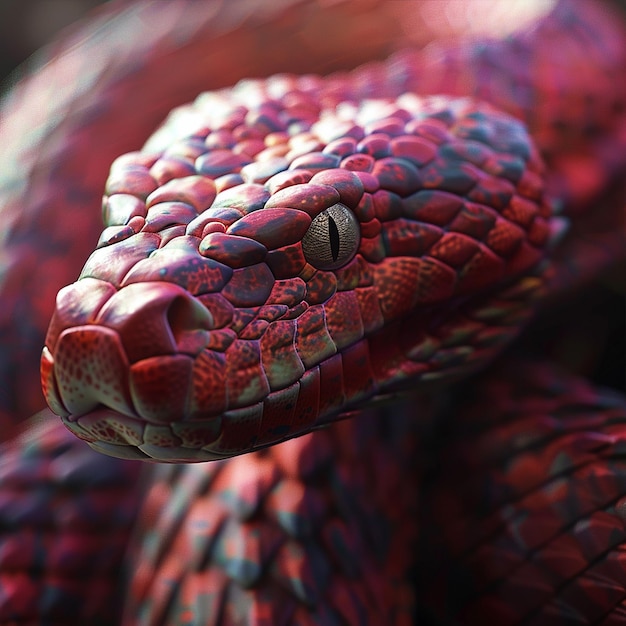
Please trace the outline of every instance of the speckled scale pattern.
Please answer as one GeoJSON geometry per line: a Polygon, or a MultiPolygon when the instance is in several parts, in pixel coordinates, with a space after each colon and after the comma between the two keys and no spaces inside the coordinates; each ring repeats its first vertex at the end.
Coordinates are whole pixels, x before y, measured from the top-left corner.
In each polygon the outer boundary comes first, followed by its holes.
{"type": "Polygon", "coordinates": [[[418,582],[424,595],[421,600],[439,613],[469,626],[491,620],[503,625],[617,624],[623,622],[626,587],[624,496],[626,488],[626,468],[623,461],[626,402],[616,392],[594,388],[581,379],[542,362],[514,362],[454,398],[445,428],[447,442],[422,503],[420,546],[428,578],[418,582]]]}
{"type": "Polygon", "coordinates": [[[493,341],[480,345],[490,326],[509,326],[514,302],[486,323],[475,318],[471,333],[458,333],[436,352],[420,349],[441,339],[438,325],[464,324],[468,309],[481,305],[482,290],[505,291],[532,271],[537,292],[548,279],[540,264],[551,235],[551,213],[543,192],[543,166],[523,127],[511,118],[473,101],[406,95],[400,99],[322,108],[334,92],[310,93],[277,78],[240,84],[233,91],[202,94],[192,106],[179,110],[147,145],[169,140],[166,148],[121,156],[112,166],[103,204],[107,227],[76,284],[61,291],[42,357],[42,374],[49,403],[75,433],[102,451],[126,456],[174,461],[219,459],[311,430],[413,374],[424,381],[481,363],[497,348],[493,341]],[[327,229],[312,247],[309,231],[323,212],[338,206],[354,218],[356,253],[337,269],[326,270],[315,250],[331,246],[327,229]],[[195,149],[185,160],[195,173],[178,178],[157,164],[172,147],[193,141],[195,149]],[[244,175],[244,182],[222,181],[255,163],[273,163],[270,176],[244,175]],[[83,279],[103,297],[82,305],[83,279]],[[300,118],[286,105],[294,95],[309,104],[300,118]],[[215,156],[223,169],[209,171],[206,160],[215,156]],[[390,349],[388,342],[400,332],[406,338],[390,349]],[[254,151],[244,142],[255,137],[254,151]],[[210,306],[219,298],[215,317],[210,306]]]}
{"type": "Polygon", "coordinates": [[[138,479],[140,468],[135,464],[98,455],[64,429],[59,428],[47,410],[30,422],[30,427],[18,440],[2,446],[0,452],[0,624],[49,625],[88,624],[106,626],[120,619],[120,600],[115,600],[118,592],[117,581],[139,504],[138,479]]]}
{"type": "Polygon", "coordinates": [[[396,626],[412,624],[413,592],[408,576],[416,536],[417,494],[417,457],[413,455],[415,434],[409,404],[392,405],[261,451],[214,463],[157,467],[139,517],[139,527],[130,551],[127,571],[128,595],[122,625],[187,626],[206,624],[263,624],[272,625],[385,623],[396,626]],[[384,524],[379,516],[385,510],[384,524]]]}

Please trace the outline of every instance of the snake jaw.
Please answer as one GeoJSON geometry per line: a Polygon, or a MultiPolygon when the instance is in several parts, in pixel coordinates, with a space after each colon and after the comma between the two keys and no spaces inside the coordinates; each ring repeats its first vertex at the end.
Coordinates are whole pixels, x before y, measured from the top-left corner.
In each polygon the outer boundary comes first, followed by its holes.
{"type": "Polygon", "coordinates": [[[423,99],[407,95],[397,100],[327,110],[318,124],[302,119],[291,135],[253,128],[241,133],[272,137],[268,147],[256,155],[228,149],[234,132],[218,125],[258,120],[235,100],[230,114],[208,110],[206,120],[159,153],[132,153],[115,161],[106,189],[104,212],[107,227],[77,282],[60,293],[42,357],[42,379],[48,402],[70,429],[98,450],[119,456],[176,462],[210,460],[250,451],[317,428],[377,394],[401,385],[444,378],[484,362],[515,334],[546,280],[542,273],[526,276],[542,260],[550,232],[550,215],[543,198],[542,164],[521,123],[469,100],[423,99]],[[172,172],[172,156],[188,165],[172,172]]]}

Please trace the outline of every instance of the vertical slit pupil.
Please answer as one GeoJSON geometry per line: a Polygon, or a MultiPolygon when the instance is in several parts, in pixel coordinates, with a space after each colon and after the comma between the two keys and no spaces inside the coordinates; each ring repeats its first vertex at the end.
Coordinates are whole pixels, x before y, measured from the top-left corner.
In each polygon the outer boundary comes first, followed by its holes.
{"type": "Polygon", "coordinates": [[[339,254],[340,244],[339,232],[336,223],[333,218],[329,215],[328,220],[329,237],[330,241],[331,253],[333,261],[337,260],[339,254]]]}

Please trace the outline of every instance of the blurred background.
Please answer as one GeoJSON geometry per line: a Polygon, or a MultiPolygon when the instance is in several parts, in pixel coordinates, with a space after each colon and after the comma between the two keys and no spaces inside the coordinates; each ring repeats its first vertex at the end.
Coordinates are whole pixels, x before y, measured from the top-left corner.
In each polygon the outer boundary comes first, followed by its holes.
{"type": "Polygon", "coordinates": [[[84,14],[99,4],[103,4],[104,0],[0,0],[0,76],[5,77],[22,61],[56,35],[58,31],[80,18],[84,14]]]}
{"type": "MultiPolygon", "coordinates": [[[[0,77],[6,77],[16,66],[57,34],[59,30],[72,23],[99,4],[103,4],[107,0],[0,0],[0,77]]],[[[597,0],[605,1],[618,6],[626,13],[626,0],[597,0]]],[[[484,0],[486,4],[494,0],[484,0]]]]}

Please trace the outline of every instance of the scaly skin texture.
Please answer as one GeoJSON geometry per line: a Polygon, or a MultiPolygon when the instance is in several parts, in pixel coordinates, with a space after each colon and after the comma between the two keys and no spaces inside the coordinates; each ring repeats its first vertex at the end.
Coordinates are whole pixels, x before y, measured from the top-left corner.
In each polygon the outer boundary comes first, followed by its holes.
{"type": "MultiPolygon", "coordinates": [[[[374,190],[375,183],[391,198],[405,193],[407,198],[426,191],[431,194],[423,206],[417,203],[420,219],[428,228],[419,230],[420,238],[404,237],[405,232],[415,233],[409,225],[415,221],[394,214],[416,205],[407,199],[383,203],[383,214],[363,221],[362,228],[377,219],[381,233],[366,230],[364,239],[379,239],[378,249],[384,251],[378,264],[360,250],[358,264],[392,267],[394,259],[406,257],[407,248],[415,255],[406,265],[424,278],[420,269],[425,262],[441,269],[441,261],[434,250],[446,260],[444,264],[454,268],[453,290],[460,290],[455,301],[444,302],[442,294],[428,290],[411,293],[409,301],[434,297],[413,317],[414,314],[406,314],[407,299],[398,298],[394,286],[406,284],[396,280],[397,272],[391,273],[393,281],[388,281],[389,274],[382,270],[378,284],[336,283],[347,288],[325,295],[323,284],[312,283],[304,294],[304,302],[308,305],[307,297],[314,300],[313,307],[324,305],[339,293],[351,293],[366,287],[382,287],[386,301],[395,303],[388,318],[392,321],[388,334],[382,333],[378,342],[389,361],[373,360],[390,381],[424,374],[421,364],[431,373],[450,375],[467,373],[471,363],[479,363],[497,352],[528,318],[536,301],[546,291],[546,283],[555,291],[581,279],[577,267],[593,273],[623,250],[623,239],[614,231],[615,237],[603,237],[619,224],[615,206],[603,197],[603,206],[610,222],[603,222],[599,240],[616,246],[577,262],[582,256],[570,256],[580,250],[576,239],[568,238],[555,257],[557,262],[550,266],[542,263],[546,244],[556,243],[560,222],[548,214],[540,171],[534,149],[523,150],[524,146],[531,146],[518,124],[498,113],[482,109],[483,105],[452,103],[448,98],[440,101],[436,106],[448,110],[426,122],[453,138],[437,142],[441,135],[416,136],[436,146],[433,160],[422,163],[418,160],[429,155],[427,142],[419,142],[417,151],[393,153],[399,142],[392,143],[399,126],[403,126],[401,134],[407,134],[406,124],[414,123],[414,129],[423,128],[425,123],[414,120],[437,108],[428,103],[425,114],[422,103],[416,103],[416,98],[401,101],[413,118],[388,121],[380,129],[388,137],[355,154],[351,153],[363,139],[353,137],[356,145],[345,139],[333,146],[333,149],[349,151],[334,155],[340,158],[339,166],[348,159],[352,167],[339,168],[343,179],[339,179],[334,159],[323,160],[334,152],[327,151],[323,158],[296,154],[297,149],[319,151],[326,143],[314,149],[305,138],[299,146],[290,146],[282,133],[286,130],[272,128],[276,111],[273,107],[245,117],[245,123],[256,129],[267,124],[273,136],[269,145],[265,145],[267,134],[245,136],[246,128],[229,133],[219,132],[207,141],[195,141],[202,136],[200,130],[195,127],[196,139],[188,142],[178,141],[178,152],[154,159],[150,153],[168,144],[168,132],[162,133],[148,145],[147,153],[121,158],[115,165],[107,189],[105,218],[111,226],[103,234],[100,248],[86,266],[86,273],[102,273],[96,278],[87,275],[77,285],[82,285],[64,291],[49,336],[48,352],[44,355],[44,379],[54,408],[67,413],[65,402],[80,409],[68,422],[96,447],[119,453],[120,438],[139,446],[141,456],[165,456],[170,461],[181,458],[181,451],[197,458],[197,448],[208,447],[208,456],[221,456],[247,449],[246,446],[262,445],[296,432],[292,421],[295,413],[289,405],[296,397],[287,395],[271,399],[276,403],[263,400],[263,421],[258,412],[237,412],[241,407],[219,414],[219,421],[211,417],[209,427],[185,430],[185,426],[170,427],[172,413],[167,412],[183,403],[180,384],[170,376],[168,366],[182,364],[183,373],[190,355],[197,357],[208,349],[219,354],[228,350],[225,344],[232,339],[231,346],[241,341],[255,342],[237,332],[260,332],[265,324],[275,320],[253,317],[245,309],[259,308],[259,291],[264,289],[262,281],[243,280],[246,288],[227,289],[234,275],[246,278],[252,266],[264,265],[270,268],[274,285],[276,280],[290,280],[290,278],[275,278],[274,270],[267,259],[273,252],[285,252],[285,247],[300,247],[293,256],[283,255],[287,262],[276,264],[291,272],[305,254],[305,247],[297,242],[285,244],[265,220],[246,219],[256,211],[250,211],[250,202],[269,199],[245,192],[240,196],[235,185],[242,180],[219,169],[225,166],[238,170],[241,165],[243,174],[251,177],[253,189],[265,185],[263,168],[243,164],[258,154],[259,140],[264,141],[262,150],[269,150],[273,158],[294,161],[300,157],[312,177],[305,180],[288,179],[287,183],[308,184],[316,175],[321,186],[333,189],[348,209],[356,213],[363,209],[360,201],[374,190]],[[130,283],[117,292],[129,293],[135,289],[147,302],[155,316],[150,318],[158,332],[147,340],[139,341],[146,324],[133,317],[134,303],[124,297],[116,305],[113,293],[133,270],[124,267],[124,253],[121,261],[108,263],[106,250],[126,250],[126,261],[133,260],[134,249],[127,250],[128,241],[140,235],[156,235],[160,247],[152,257],[145,248],[140,262],[160,278],[175,270],[176,281],[150,281],[152,284],[130,283]],[[186,272],[190,258],[192,269],[208,259],[232,271],[220,292],[201,294],[197,301],[190,285],[203,284],[196,280],[197,274],[186,272]],[[95,346],[102,349],[107,359],[96,361],[96,365],[82,352],[82,367],[57,358],[58,345],[62,346],[61,354],[75,357],[88,343],[90,333],[71,327],[77,323],[94,332],[94,317],[102,315],[106,322],[114,321],[115,332],[100,331],[95,346]],[[125,379],[119,382],[117,370],[109,366],[116,359],[124,366],[124,359],[132,360],[135,357],[125,353],[130,346],[130,352],[141,356],[133,365],[155,357],[141,351],[157,343],[160,351],[165,346],[165,352],[156,352],[160,361],[156,370],[141,366],[134,369],[132,384],[125,379]],[[121,419],[111,413],[96,412],[87,416],[78,415],[82,410],[90,410],[94,392],[99,401],[105,396],[115,405],[135,414],[135,408],[128,409],[129,395],[132,402],[137,398],[147,423],[134,423],[135,417],[128,414],[121,419]],[[218,201],[218,193],[238,210],[226,219],[223,211],[204,222],[200,209],[205,208],[201,203],[218,201]],[[211,424],[238,420],[223,420],[223,416],[239,418],[248,429],[227,431],[231,439],[222,437],[220,440],[201,438],[207,434],[214,438],[215,433],[211,424]],[[472,249],[479,259],[489,258],[490,271],[478,272],[467,269],[468,260],[461,260],[456,254],[472,249]],[[218,314],[228,318],[230,305],[236,323],[220,335],[212,327],[218,314]],[[168,386],[166,407],[140,392],[145,387],[159,391],[162,386],[168,386]],[[203,183],[194,178],[190,186],[167,185],[171,176],[201,175],[203,183]],[[460,238],[469,248],[437,249],[437,243],[452,237],[456,241],[460,238]],[[526,223],[522,212],[510,211],[520,200],[534,200],[526,223]],[[503,137],[515,139],[504,147],[492,143],[499,138],[488,130],[496,126],[504,130],[503,137]],[[483,236],[469,243],[464,238],[473,227],[485,229],[483,236]],[[439,228],[438,242],[422,242],[430,228],[439,228]],[[192,236],[208,242],[199,250],[185,245],[192,236]],[[333,163],[333,177],[320,179],[320,167],[333,163]],[[214,309],[197,306],[203,295],[210,295],[214,309]],[[182,234],[196,219],[195,226],[202,227],[200,234],[182,234]],[[149,376],[152,372],[166,372],[156,386],[149,376]],[[519,254],[519,248],[531,243],[535,251],[519,254]],[[457,206],[458,212],[452,215],[442,213],[446,207],[457,206]],[[422,256],[411,245],[427,245],[422,256]],[[206,149],[225,150],[236,155],[216,154],[206,149]],[[207,343],[217,334],[217,349],[207,343]],[[471,276],[474,283],[463,284],[465,274],[471,276]],[[391,223],[403,218],[402,229],[391,223]],[[207,179],[216,176],[215,190],[207,179]],[[519,239],[514,238],[521,228],[526,233],[519,239]],[[365,162],[365,169],[358,169],[356,161],[365,162]],[[126,336],[123,354],[118,348],[126,336]],[[519,267],[507,260],[518,258],[519,267]],[[468,184],[467,189],[456,188],[455,185],[468,184]],[[159,188],[150,188],[151,178],[159,188]],[[508,236],[498,240],[496,232],[508,236]],[[84,393],[83,380],[88,388],[89,394],[84,393]],[[193,154],[202,142],[202,151],[193,154]],[[51,376],[58,367],[60,376],[51,376]],[[154,193],[152,205],[147,197],[154,193]],[[267,431],[260,432],[260,422],[267,431]],[[104,437],[104,444],[94,439],[104,437]],[[432,175],[423,179],[424,171],[432,175]],[[476,191],[480,199],[470,196],[476,191]],[[263,262],[259,259],[265,247],[263,262]],[[214,308],[218,300],[223,306],[214,308]],[[362,156],[371,156],[374,163],[362,156]],[[234,224],[233,232],[225,233],[234,224]],[[134,331],[137,340],[130,340],[134,331]],[[481,205],[473,212],[470,207],[481,205]],[[268,425],[267,414],[273,419],[268,425]],[[364,189],[354,179],[356,175],[364,189]],[[168,326],[176,331],[170,334],[168,326]]],[[[358,419],[281,445],[282,446],[228,461],[188,468],[164,469],[147,499],[132,558],[128,564],[130,588],[132,591],[125,619],[127,623],[275,623],[278,619],[286,623],[333,623],[333,617],[340,623],[381,623],[375,615],[394,615],[399,623],[405,622],[413,607],[404,581],[411,559],[411,545],[415,528],[411,524],[416,502],[399,488],[397,499],[395,485],[415,492],[412,453],[398,443],[397,437],[405,437],[410,444],[411,436],[397,414],[383,413],[370,424],[358,419]],[[324,533],[299,533],[280,515],[283,507],[293,514],[292,505],[300,510],[317,510],[320,494],[327,508],[325,518],[356,539],[357,545],[368,536],[370,519],[390,515],[398,521],[390,535],[391,541],[373,553],[367,553],[351,581],[345,579],[346,563],[342,560],[342,543],[324,544],[324,533]],[[215,550],[207,544],[206,525],[208,519],[202,515],[197,519],[193,504],[190,510],[186,505],[196,503],[212,512],[223,515],[226,526],[233,529],[233,534],[215,533],[215,550]],[[311,574],[311,562],[289,558],[302,553],[315,554],[315,563],[333,562],[335,575],[329,587],[319,572],[311,574]],[[306,454],[302,450],[331,450],[338,459],[337,471],[323,461],[311,464],[311,474],[306,474],[306,454]],[[185,549],[199,540],[201,556],[190,549],[187,562],[182,564],[169,552],[168,540],[185,549]],[[356,500],[354,510],[367,510],[370,507],[373,494],[377,509],[371,516],[355,516],[340,507],[350,493],[356,500]],[[272,490],[287,482],[302,498],[296,501],[272,497],[272,490]],[[293,548],[293,553],[273,559],[271,553],[273,536],[293,548]],[[271,488],[263,480],[249,482],[249,479],[240,477],[251,469],[265,468],[261,475],[277,479],[271,488]],[[256,527],[267,532],[255,553],[256,527]],[[392,418],[399,434],[394,436],[384,427],[392,418]],[[376,602],[366,599],[370,584],[377,590],[376,602]],[[355,452],[363,450],[366,459],[355,465],[355,452]],[[377,447],[373,445],[372,436],[383,430],[377,447]],[[285,457],[290,457],[295,467],[285,469],[285,457]],[[168,497],[183,503],[178,509],[168,497]],[[239,548],[247,555],[242,564],[239,548]],[[381,458],[381,463],[372,462],[371,457],[381,458]],[[135,568],[139,567],[137,577],[132,581],[135,568]],[[392,493],[386,493],[385,485],[390,485],[392,493]],[[246,538],[238,547],[236,541],[239,538],[246,538]],[[338,480],[335,472],[345,471],[338,480]],[[313,541],[321,539],[322,549],[313,541]],[[236,487],[239,497],[231,497],[236,487]],[[237,607],[246,613],[243,616],[237,612],[237,607]]],[[[390,61],[336,76],[326,82],[308,79],[301,82],[319,93],[334,93],[357,100],[373,93],[393,98],[406,89],[421,90],[420,86],[466,96],[468,93],[488,98],[513,113],[523,116],[535,137],[549,167],[547,173],[547,189],[563,198],[563,211],[580,212],[590,198],[600,196],[624,162],[614,146],[624,146],[623,117],[619,107],[623,107],[624,45],[619,27],[596,15],[597,9],[583,2],[561,2],[551,16],[521,37],[486,45],[484,43],[446,44],[446,48],[430,48],[421,53],[401,53],[390,61]],[[538,81],[511,80],[511,75],[523,76],[529,67],[531,76],[542,76],[538,81]],[[557,52],[567,50],[565,66],[553,63],[557,52]],[[511,64],[503,62],[501,71],[493,67],[510,57],[511,64]]],[[[4,284],[28,288],[10,291],[10,314],[23,316],[27,334],[37,337],[38,321],[29,326],[31,310],[44,311],[47,302],[46,291],[37,290],[35,281],[23,280],[29,270],[28,261],[46,266],[52,273],[58,265],[45,263],[47,253],[53,257],[57,240],[60,248],[78,238],[75,231],[66,229],[60,238],[51,236],[63,230],[57,217],[62,203],[80,214],[73,224],[78,225],[85,214],[84,207],[96,199],[98,192],[90,186],[102,173],[98,169],[112,144],[119,146],[145,132],[148,118],[160,110],[161,102],[151,98],[159,91],[169,106],[191,87],[194,68],[203,64],[183,64],[167,74],[187,86],[177,91],[173,83],[159,82],[158,71],[151,63],[158,58],[162,66],[173,59],[196,59],[194,56],[184,56],[207,40],[197,14],[190,13],[190,22],[198,30],[190,29],[181,39],[167,39],[166,30],[182,28],[176,20],[164,20],[164,30],[152,29],[155,38],[146,40],[145,55],[136,57],[137,72],[120,76],[115,71],[119,66],[106,64],[109,69],[92,82],[87,80],[86,92],[71,92],[70,108],[79,112],[64,118],[57,132],[55,125],[59,118],[49,120],[50,125],[38,129],[45,138],[50,132],[48,145],[52,152],[32,150],[24,161],[33,164],[23,186],[10,176],[6,188],[7,210],[8,258],[13,261],[4,284]],[[119,123],[114,114],[116,101],[126,103],[136,94],[138,101],[153,106],[130,134],[113,132],[119,123]],[[89,128],[96,133],[85,144],[92,148],[94,136],[102,138],[103,150],[89,150],[83,154],[79,149],[84,136],[81,132],[70,133],[75,151],[59,141],[68,131],[89,128]],[[33,225],[31,210],[51,216],[33,225]],[[32,240],[37,244],[30,249],[27,244],[26,229],[35,229],[32,240]],[[144,75],[147,88],[133,87],[133,81],[144,75]],[[49,163],[46,160],[52,153],[55,164],[47,178],[49,163]],[[124,137],[118,141],[105,141],[104,135],[124,137]],[[34,194],[24,199],[21,194],[25,186],[34,194]],[[24,206],[30,210],[19,212],[16,208],[24,206]],[[36,228],[43,229],[38,240],[36,228]],[[55,246],[48,245],[51,238],[55,241],[55,246]],[[57,193],[47,196],[56,187],[57,193]],[[39,308],[30,306],[40,302],[39,308]]],[[[318,397],[324,399],[315,426],[375,390],[366,386],[366,391],[352,369],[341,379],[344,370],[336,365],[318,378],[336,386],[332,391],[328,385],[318,397]],[[349,401],[334,407],[333,402],[349,401]]],[[[21,595],[29,588],[17,586],[10,580],[5,589],[15,590],[20,603],[12,603],[10,594],[2,594],[3,607],[6,607],[9,623],[49,623],[55,612],[45,601],[35,607],[21,595]]],[[[304,231],[302,223],[319,213],[318,200],[323,204],[324,194],[303,206],[277,206],[256,210],[261,214],[278,209],[282,217],[294,215],[297,210],[308,217],[294,218],[288,237],[304,231]]],[[[246,47],[239,49],[243,56],[254,57],[252,62],[264,74],[283,68],[282,63],[302,63],[302,47],[292,47],[287,59],[279,53],[276,68],[270,63],[264,68],[264,57],[246,47]]],[[[104,517],[110,533],[102,533],[102,554],[119,555],[119,538],[128,529],[104,517]]],[[[525,619],[524,608],[504,593],[494,603],[513,622],[525,619]]],[[[600,611],[608,614],[613,600],[600,599],[590,606],[582,600],[576,608],[586,620],[594,619],[600,611]]],[[[379,55],[375,49],[379,39],[371,39],[372,47],[364,47],[353,43],[359,35],[349,36],[339,42],[339,50],[348,47],[357,55],[379,55]]],[[[105,595],[97,585],[90,585],[88,579],[81,588],[85,606],[102,601],[105,595]]],[[[244,403],[246,395],[257,391],[243,388],[229,377],[227,401],[244,403]]],[[[19,371],[7,365],[7,414],[15,412],[13,376],[19,371]]],[[[73,466],[72,446],[62,447],[55,454],[66,475],[73,466]]],[[[54,76],[56,62],[42,72],[40,82],[25,83],[21,93],[35,93],[37,86],[54,76]]],[[[328,52],[327,60],[337,58],[337,48],[326,47],[314,63],[317,70],[333,67],[322,59],[328,52]]],[[[64,556],[89,555],[89,542],[78,542],[64,556]]],[[[254,31],[247,22],[240,31],[231,23],[221,32],[241,33],[244,41],[254,31]]],[[[263,82],[240,87],[247,100],[262,91],[263,82]]],[[[2,346],[17,346],[14,319],[7,326],[7,339],[2,346]]],[[[396,3],[383,3],[373,13],[377,26],[388,14],[383,9],[396,3]]],[[[76,617],[77,623],[85,623],[84,606],[75,607],[78,614],[67,615],[66,624],[76,617]]],[[[24,581],[24,571],[31,575],[33,569],[30,559],[20,562],[17,568],[24,581]]],[[[13,461],[18,468],[31,468],[31,460],[15,454],[13,461]]],[[[214,48],[224,53],[224,45],[233,43],[232,38],[218,38],[214,48]]],[[[125,466],[121,461],[107,460],[120,476],[125,466]]],[[[425,421],[427,412],[421,400],[415,417],[425,421]]],[[[301,29],[294,28],[290,19],[298,19],[298,10],[287,21],[290,33],[300,33],[301,29]]],[[[546,506],[560,506],[560,493],[553,494],[546,506]]],[[[344,279],[342,268],[322,272],[344,279]]],[[[282,192],[293,192],[293,185],[271,192],[273,198],[282,192]]],[[[192,4],[170,3],[178,9],[192,10],[192,4]]],[[[540,522],[545,512],[540,506],[532,512],[540,522]]],[[[293,374],[291,369],[276,367],[276,375],[293,374]]],[[[66,52],[60,58],[76,61],[80,56],[66,52]]],[[[110,607],[116,607],[119,596],[110,593],[110,607]]],[[[55,427],[47,426],[46,434],[58,438],[55,427]]],[[[9,557],[6,563],[0,558],[0,567],[15,567],[9,557]]],[[[333,3],[329,6],[343,8],[362,5],[333,3]]],[[[14,146],[25,138],[19,133],[13,135],[14,146]]],[[[429,528],[426,536],[438,536],[436,526],[429,528]]],[[[88,485],[81,483],[77,495],[89,491],[88,485]]],[[[321,358],[317,352],[301,352],[306,357],[321,358]]],[[[230,365],[231,373],[239,373],[239,362],[230,365]]],[[[524,379],[515,377],[520,396],[524,379]]],[[[319,31],[318,41],[329,36],[324,28],[319,31]]],[[[64,479],[55,484],[62,492],[67,486],[64,479]]],[[[9,445],[8,450],[23,445],[22,439],[9,445]]],[[[19,94],[7,110],[18,108],[19,94]]],[[[306,283],[313,278],[306,273],[298,278],[306,283]]],[[[19,350],[9,350],[8,365],[19,350]]],[[[454,558],[443,565],[453,572],[454,558]]],[[[268,38],[281,49],[280,37],[268,38]]],[[[355,65],[345,57],[337,65],[355,65]]],[[[290,79],[274,79],[274,88],[290,79]]],[[[224,5],[211,19],[235,4],[224,5]]],[[[305,128],[295,128],[294,136],[307,132],[305,128]]],[[[17,151],[15,163],[21,162],[24,154],[17,151]]],[[[342,344],[329,334],[335,349],[342,344]]],[[[79,442],[72,444],[89,458],[79,442]]],[[[86,45],[98,45],[96,39],[87,39],[86,45]]],[[[132,37],[133,43],[143,43],[143,37],[132,37]]],[[[299,25],[309,25],[311,13],[299,25]]],[[[374,108],[373,115],[389,116],[374,108]]],[[[423,601],[437,608],[431,597],[423,601]]],[[[411,31],[411,20],[406,20],[407,33],[411,31]]],[[[59,275],[63,274],[64,261],[59,264],[59,275]]],[[[147,475],[144,487],[155,477],[147,475]]],[[[335,122],[325,132],[339,128],[335,122]]],[[[305,265],[315,267],[305,255],[305,265]]],[[[50,274],[51,289],[57,280],[50,274]]],[[[402,36],[395,38],[400,44],[406,43],[402,36]]],[[[365,271],[356,273],[358,278],[368,275],[365,271]]],[[[483,613],[483,621],[489,618],[489,610],[483,613]]],[[[216,77],[216,86],[222,84],[221,76],[216,77]]],[[[34,393],[27,401],[37,403],[34,393]]],[[[104,34],[123,31],[108,30],[106,25],[104,34]]],[[[270,168],[270,177],[280,175],[270,168]]],[[[133,446],[126,448],[139,457],[133,446]]],[[[372,254],[376,252],[376,245],[367,251],[372,254]]],[[[219,375],[220,368],[208,370],[219,375]]],[[[446,281],[433,283],[440,288],[446,281]]],[[[601,542],[605,539],[598,533],[597,540],[601,542]]],[[[252,369],[258,372],[258,360],[252,369]]],[[[356,358],[356,364],[368,361],[356,358]]],[[[14,174],[16,167],[5,171],[14,174]]],[[[100,568],[91,571],[100,575],[100,568]]],[[[347,345],[344,351],[347,355],[350,349],[347,345]]],[[[530,578],[521,580],[530,584],[530,578]]],[[[19,128],[19,121],[12,128],[19,128]]]]}
{"type": "Polygon", "coordinates": [[[95,455],[81,442],[56,427],[51,420],[41,417],[11,443],[0,446],[0,623],[24,626],[83,624],[105,625],[119,622],[121,606],[110,601],[118,591],[120,565],[130,537],[139,496],[137,479],[140,468],[135,464],[95,455]]]}
{"type": "Polygon", "coordinates": [[[411,624],[414,607],[412,582],[406,576],[413,561],[417,511],[416,437],[410,405],[393,404],[377,414],[369,413],[268,449],[226,461],[159,467],[153,475],[129,558],[131,564],[124,624],[311,624],[360,623],[411,624]]]}
{"type": "Polygon", "coordinates": [[[96,448],[116,456],[173,461],[209,460],[249,451],[308,431],[408,380],[424,385],[481,364],[514,335],[546,283],[547,269],[538,267],[551,234],[550,212],[544,201],[541,163],[520,123],[472,102],[409,97],[353,110],[340,118],[331,114],[334,99],[349,103],[350,94],[325,94],[322,82],[312,81],[311,96],[294,81],[280,80],[201,98],[165,152],[129,155],[114,164],[106,189],[105,212],[109,225],[77,282],[60,292],[41,361],[47,401],[73,432],[96,448]],[[335,206],[354,220],[338,226],[339,249],[354,236],[354,244],[336,270],[326,268],[333,259],[328,225],[316,232],[314,224],[335,206]],[[261,101],[258,108],[244,108],[244,102],[261,101]],[[279,96],[269,104],[269,91],[279,96]],[[284,106],[297,98],[297,108],[284,106]]]}
{"type": "Polygon", "coordinates": [[[614,392],[595,389],[584,381],[544,363],[520,362],[499,371],[455,398],[455,405],[441,431],[446,433],[445,450],[437,459],[435,474],[421,502],[421,549],[428,578],[421,581],[425,599],[440,614],[466,625],[484,624],[487,619],[503,625],[594,623],[608,626],[625,623],[626,565],[624,560],[626,472],[623,459],[626,401],[614,392]]]}

